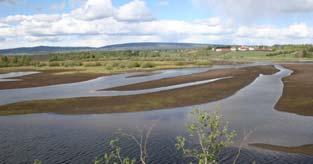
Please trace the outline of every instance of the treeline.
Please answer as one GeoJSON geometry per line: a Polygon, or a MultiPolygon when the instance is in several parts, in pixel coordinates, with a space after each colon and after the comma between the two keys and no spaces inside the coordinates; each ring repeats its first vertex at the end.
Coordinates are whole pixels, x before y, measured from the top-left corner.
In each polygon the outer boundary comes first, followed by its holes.
{"type": "Polygon", "coordinates": [[[268,54],[267,56],[274,56],[283,55],[292,54],[296,56],[294,57],[303,58],[313,58],[313,45],[308,45],[304,44],[306,45],[277,45],[273,46],[274,52],[268,54]]]}
{"type": "Polygon", "coordinates": [[[83,52],[59,53],[55,53],[49,54],[49,60],[50,62],[57,61],[65,61],[69,60],[76,61],[94,61],[117,60],[126,60],[159,61],[189,61],[193,59],[198,59],[209,56],[208,55],[208,50],[169,50],[147,51],[149,50],[135,51],[128,50],[124,51],[109,51],[95,52],[96,51],[83,52]]]}
{"type": "Polygon", "coordinates": [[[0,67],[9,67],[24,66],[28,66],[33,65],[36,63],[32,61],[31,57],[27,56],[12,56],[14,57],[6,56],[0,56],[0,67]]]}

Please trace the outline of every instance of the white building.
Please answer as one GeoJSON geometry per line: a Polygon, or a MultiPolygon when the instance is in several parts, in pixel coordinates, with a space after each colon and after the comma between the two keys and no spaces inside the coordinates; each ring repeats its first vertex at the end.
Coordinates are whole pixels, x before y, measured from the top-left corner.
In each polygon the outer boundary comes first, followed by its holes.
{"type": "Polygon", "coordinates": [[[249,47],[249,51],[254,51],[256,49],[253,47],[249,47]]]}
{"type": "Polygon", "coordinates": [[[233,47],[229,50],[233,51],[237,51],[237,48],[235,47],[233,47]]]}
{"type": "Polygon", "coordinates": [[[249,49],[249,48],[245,46],[242,46],[237,49],[240,51],[248,51],[249,49]]]}

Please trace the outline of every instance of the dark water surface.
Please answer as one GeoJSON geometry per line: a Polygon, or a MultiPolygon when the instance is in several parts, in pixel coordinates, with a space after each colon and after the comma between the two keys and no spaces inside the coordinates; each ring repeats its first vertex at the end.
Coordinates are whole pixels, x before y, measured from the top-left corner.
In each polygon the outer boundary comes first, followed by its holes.
{"type": "MultiPolygon", "coordinates": [[[[108,146],[109,140],[114,137],[117,129],[121,128],[130,133],[138,134],[136,127],[143,128],[148,128],[157,121],[156,125],[152,132],[149,144],[149,163],[186,163],[175,149],[175,136],[185,134],[185,126],[190,118],[189,113],[196,106],[188,107],[154,111],[133,113],[105,114],[89,115],[75,115],[37,114],[14,116],[0,116],[0,163],[28,163],[38,158],[46,163],[91,163],[96,156],[100,156],[108,146]]],[[[288,146],[297,146],[313,143],[313,117],[298,116],[298,115],[280,112],[273,109],[277,101],[282,94],[283,88],[282,78],[290,75],[291,71],[278,66],[281,71],[273,75],[260,75],[253,83],[239,91],[234,95],[223,100],[197,106],[198,107],[207,111],[213,111],[218,107],[226,120],[230,122],[231,128],[237,130],[238,135],[236,139],[237,142],[242,139],[244,132],[253,131],[252,135],[245,141],[245,147],[240,156],[238,163],[250,163],[255,160],[258,163],[313,163],[313,156],[266,151],[247,146],[250,143],[261,143],[288,146]]],[[[121,140],[124,150],[129,156],[134,156],[138,151],[133,142],[126,140],[121,140]]],[[[236,148],[229,148],[222,153],[222,163],[232,163],[233,157],[237,153],[236,148]]],[[[12,89],[12,93],[17,91],[12,89]]],[[[10,89],[5,92],[9,93],[10,89]]]]}

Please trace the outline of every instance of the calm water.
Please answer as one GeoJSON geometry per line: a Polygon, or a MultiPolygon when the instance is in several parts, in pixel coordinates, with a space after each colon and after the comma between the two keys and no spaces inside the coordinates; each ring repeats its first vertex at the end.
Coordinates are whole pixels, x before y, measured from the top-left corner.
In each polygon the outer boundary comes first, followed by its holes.
{"type": "MultiPolygon", "coordinates": [[[[176,151],[174,145],[176,136],[185,134],[185,124],[190,118],[189,112],[196,107],[194,106],[181,108],[133,113],[82,115],[74,116],[50,114],[36,114],[16,116],[6,116],[0,117],[0,163],[28,163],[36,159],[40,159],[47,163],[90,163],[97,156],[101,156],[107,147],[107,142],[114,136],[117,129],[121,128],[130,133],[136,134],[136,126],[143,129],[149,127],[157,120],[157,124],[152,133],[149,144],[149,163],[183,163],[185,162],[176,151]]],[[[289,146],[297,146],[313,143],[313,117],[307,117],[291,114],[279,112],[273,109],[274,106],[281,95],[283,86],[281,78],[290,75],[291,71],[278,66],[281,71],[273,75],[260,75],[253,83],[239,91],[234,95],[221,101],[195,106],[213,112],[216,108],[220,108],[221,112],[230,123],[232,129],[236,129],[238,133],[237,141],[241,139],[244,131],[254,130],[252,134],[246,142],[246,146],[239,159],[238,163],[250,163],[255,160],[259,163],[313,163],[313,157],[311,156],[281,153],[261,150],[247,146],[250,143],[262,143],[289,146]]],[[[122,140],[123,147],[126,153],[131,156],[135,155],[138,150],[133,143],[127,140],[122,140]]],[[[231,148],[224,151],[222,157],[224,163],[231,163],[233,155],[236,153],[235,148],[231,148]]],[[[12,90],[13,96],[17,90],[12,90]]],[[[11,90],[5,90],[7,94],[11,90]]]]}
{"type": "Polygon", "coordinates": [[[9,81],[18,81],[21,80],[17,78],[19,77],[28,75],[37,74],[41,72],[28,71],[30,72],[13,72],[2,74],[0,74],[0,82],[9,81]],[[13,78],[15,79],[12,79],[13,78]]]}

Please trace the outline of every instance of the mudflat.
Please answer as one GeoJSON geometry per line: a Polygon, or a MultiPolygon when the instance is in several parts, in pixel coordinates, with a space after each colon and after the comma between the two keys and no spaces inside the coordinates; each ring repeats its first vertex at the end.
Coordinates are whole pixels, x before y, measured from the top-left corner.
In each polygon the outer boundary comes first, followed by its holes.
{"type": "Polygon", "coordinates": [[[122,86],[112,88],[104,89],[107,90],[124,91],[135,90],[139,90],[155,88],[168,86],[186,83],[211,79],[223,77],[236,77],[249,72],[245,72],[248,71],[252,74],[254,74],[258,71],[269,73],[267,71],[271,72],[272,70],[271,66],[267,66],[263,67],[254,67],[239,69],[230,68],[228,69],[223,69],[213,70],[202,73],[198,73],[190,75],[176,77],[174,78],[168,78],[152,81],[145,82],[122,86]]]}
{"type": "MultiPolygon", "coordinates": [[[[133,112],[160,109],[179,107],[202,104],[222,99],[232,95],[255,80],[260,74],[272,74],[278,71],[274,66],[256,66],[252,67],[248,67],[236,69],[232,69],[214,70],[194,75],[172,78],[170,83],[162,83],[162,86],[166,84],[167,85],[178,83],[203,79],[210,79],[215,77],[232,76],[230,79],[225,79],[206,84],[181,88],[177,89],[158,92],[145,94],[125,96],[99,97],[77,98],[50,100],[42,100],[23,102],[1,106],[0,107],[0,115],[26,114],[31,113],[46,113],[71,114],[87,114],[106,113],[133,112]],[[184,79],[182,80],[175,80],[177,79],[184,79]]],[[[149,83],[149,87],[156,87],[160,86],[160,81],[158,80],[149,83]]]]}
{"type": "MultiPolygon", "coordinates": [[[[41,72],[42,73],[19,77],[16,79],[21,79],[20,81],[0,82],[0,90],[3,89],[12,89],[23,88],[38,87],[52,85],[70,83],[79,82],[93,79],[102,76],[104,76],[104,74],[98,73],[66,73],[74,70],[44,70],[39,72],[41,72]]],[[[19,71],[33,71],[31,70],[16,70],[19,71]]],[[[3,71],[2,73],[8,73],[3,71]]]]}
{"type": "Polygon", "coordinates": [[[279,146],[275,145],[263,144],[249,144],[252,146],[259,148],[266,149],[270,150],[283,152],[290,153],[304,154],[309,155],[313,155],[313,145],[303,145],[295,147],[279,146]]]}
{"type": "Polygon", "coordinates": [[[283,66],[294,71],[294,73],[290,76],[283,79],[284,87],[283,95],[282,96],[274,108],[280,111],[298,114],[301,115],[309,116],[313,116],[313,64],[285,64],[283,66]]]}

